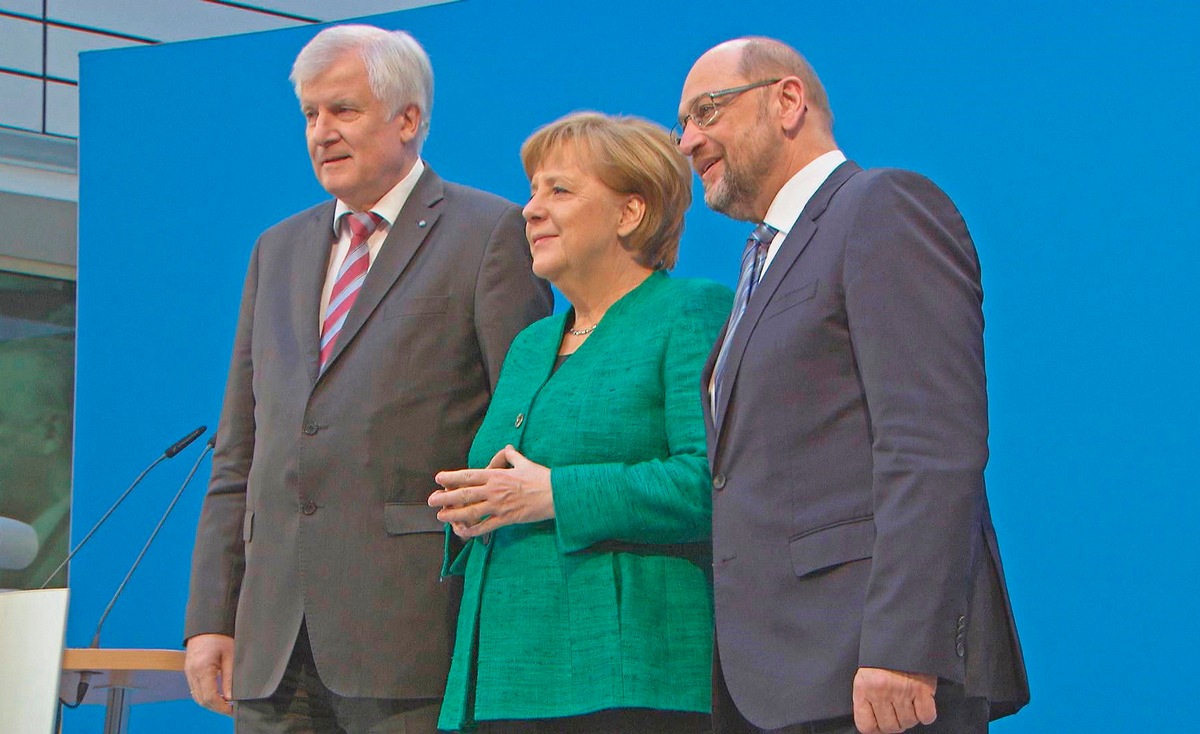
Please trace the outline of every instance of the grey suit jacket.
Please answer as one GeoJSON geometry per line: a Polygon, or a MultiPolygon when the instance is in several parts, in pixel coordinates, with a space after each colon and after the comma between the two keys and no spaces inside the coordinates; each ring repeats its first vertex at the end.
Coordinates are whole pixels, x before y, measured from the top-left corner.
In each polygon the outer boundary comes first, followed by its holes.
{"type": "MultiPolygon", "coordinates": [[[[860,665],[931,674],[965,684],[968,694],[990,698],[994,717],[1015,711],[1029,699],[1026,677],[985,494],[983,475],[988,449],[980,275],[976,252],[961,216],[944,193],[922,176],[898,170],[863,170],[850,161],[839,167],[810,200],[757,287],[733,339],[714,415],[704,399],[714,488],[714,586],[719,659],[729,693],[744,717],[763,729],[850,714],[853,676],[860,665]]],[[[717,348],[702,378],[707,387],[717,348]]]]}
{"type": "Polygon", "coordinates": [[[426,503],[437,470],[464,466],[469,445],[483,416],[511,339],[526,325],[551,311],[548,284],[533,276],[519,209],[498,197],[446,182],[427,168],[396,219],[347,318],[326,370],[318,375],[318,308],[333,236],[331,201],[298,214],[265,231],[254,249],[245,284],[209,486],[197,532],[185,634],[218,633],[235,635],[234,697],[259,699],[275,692],[304,617],[321,679],[330,689],[344,696],[391,698],[440,698],[450,658],[457,587],[439,581],[444,529],[426,503]]]}

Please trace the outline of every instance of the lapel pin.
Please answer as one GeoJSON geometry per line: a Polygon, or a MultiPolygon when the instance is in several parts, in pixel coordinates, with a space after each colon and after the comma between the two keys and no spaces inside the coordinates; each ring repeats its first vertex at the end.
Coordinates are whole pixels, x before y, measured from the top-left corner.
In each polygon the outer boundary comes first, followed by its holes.
{"type": "Polygon", "coordinates": [[[422,228],[426,227],[427,223],[426,220],[423,219],[418,221],[418,227],[422,228]]]}

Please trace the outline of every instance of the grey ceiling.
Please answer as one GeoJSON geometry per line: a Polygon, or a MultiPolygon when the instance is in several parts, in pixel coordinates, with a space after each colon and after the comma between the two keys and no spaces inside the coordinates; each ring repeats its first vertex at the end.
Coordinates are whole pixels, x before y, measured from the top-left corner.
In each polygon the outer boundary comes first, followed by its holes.
{"type": "Polygon", "coordinates": [[[372,15],[447,1],[441,0],[116,0],[0,0],[0,126],[71,139],[78,135],[78,54],[82,51],[253,32],[372,15]]]}

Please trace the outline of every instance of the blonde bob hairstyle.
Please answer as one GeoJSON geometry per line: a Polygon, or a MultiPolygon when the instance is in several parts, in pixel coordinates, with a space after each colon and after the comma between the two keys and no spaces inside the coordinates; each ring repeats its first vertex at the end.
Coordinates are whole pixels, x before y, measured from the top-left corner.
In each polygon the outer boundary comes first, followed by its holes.
{"type": "Polygon", "coordinates": [[[620,194],[641,196],[645,203],[645,213],[639,225],[622,243],[640,265],[655,270],[669,270],[676,264],[685,213],[691,202],[691,172],[686,160],[672,142],[665,128],[643,119],[630,116],[612,116],[594,112],[576,112],[559,119],[539,129],[523,143],[521,157],[525,172],[531,179],[544,162],[553,155],[570,152],[580,157],[578,164],[598,178],[604,185],[620,194]]]}

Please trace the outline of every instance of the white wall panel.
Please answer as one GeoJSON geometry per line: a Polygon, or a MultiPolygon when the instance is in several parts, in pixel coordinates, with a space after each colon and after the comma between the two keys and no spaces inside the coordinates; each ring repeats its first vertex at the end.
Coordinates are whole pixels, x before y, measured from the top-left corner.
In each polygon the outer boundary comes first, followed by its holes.
{"type": "Polygon", "coordinates": [[[16,194],[0,191],[0,221],[6,223],[0,235],[0,255],[25,260],[48,262],[53,264],[74,266],[76,259],[76,204],[71,201],[16,194]]]}
{"type": "Polygon", "coordinates": [[[9,74],[0,73],[0,125],[41,132],[42,95],[42,81],[9,74]]]}
{"type": "Polygon", "coordinates": [[[90,27],[112,30],[117,29],[126,34],[162,41],[170,41],[209,37],[295,26],[296,22],[272,16],[204,2],[200,0],[174,0],[170,3],[159,0],[126,0],[97,2],[93,0],[48,0],[48,16],[52,19],[90,27]]]}
{"type": "Polygon", "coordinates": [[[52,134],[73,137],[78,137],[79,121],[79,101],[78,86],[51,82],[46,86],[46,132],[52,134]]]}
{"type": "Polygon", "coordinates": [[[0,67],[8,68],[40,74],[42,69],[42,26],[40,22],[31,21],[4,16],[0,16],[0,67]]]}
{"type": "Polygon", "coordinates": [[[42,4],[41,0],[3,0],[0,4],[0,8],[5,10],[30,16],[40,18],[42,14],[42,4]]]}
{"type": "Polygon", "coordinates": [[[245,4],[291,14],[325,21],[379,14],[412,8],[445,3],[454,0],[340,0],[335,3],[324,0],[238,0],[245,4]]]}
{"type": "Polygon", "coordinates": [[[78,54],[83,51],[113,48],[132,45],[143,45],[138,42],[98,34],[51,26],[47,30],[47,73],[51,76],[78,81],[78,54]]]}

